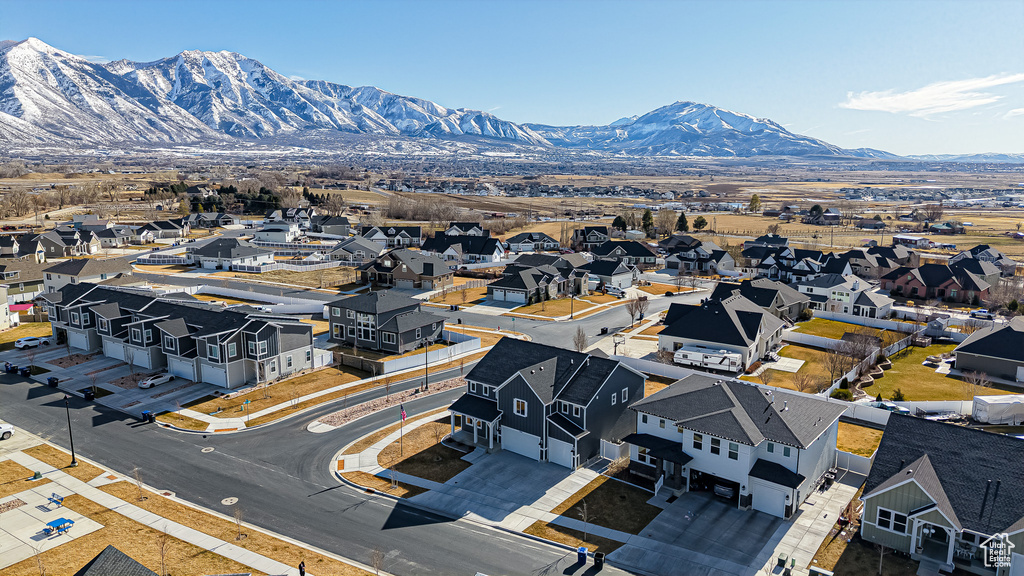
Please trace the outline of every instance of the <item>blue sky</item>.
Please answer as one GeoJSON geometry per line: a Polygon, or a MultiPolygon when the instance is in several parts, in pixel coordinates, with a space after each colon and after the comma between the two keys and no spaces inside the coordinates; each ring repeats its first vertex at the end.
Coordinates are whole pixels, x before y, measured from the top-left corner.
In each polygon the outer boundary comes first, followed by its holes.
{"type": "Polygon", "coordinates": [[[758,0],[627,2],[535,0],[501,1],[202,1],[65,2],[0,0],[0,39],[22,39],[32,35],[69,52],[99,58],[151,61],[188,49],[231,50],[259,60],[285,75],[357,85],[373,85],[396,93],[427,98],[446,106],[482,109],[511,121],[556,124],[603,124],[680,100],[698,101],[776,121],[790,129],[846,147],[874,147],[902,154],[994,152],[1024,152],[1024,1],[776,1],[758,0]]]}

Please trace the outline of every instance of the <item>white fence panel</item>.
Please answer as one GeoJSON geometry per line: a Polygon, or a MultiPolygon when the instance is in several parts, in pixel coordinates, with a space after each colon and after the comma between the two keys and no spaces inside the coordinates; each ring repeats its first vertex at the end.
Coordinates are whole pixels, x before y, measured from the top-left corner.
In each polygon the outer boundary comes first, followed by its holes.
{"type": "Polygon", "coordinates": [[[910,409],[913,414],[918,410],[926,412],[939,413],[951,412],[965,415],[969,415],[973,414],[973,400],[968,400],[964,401],[915,401],[895,402],[899,405],[910,409]]]}
{"type": "Polygon", "coordinates": [[[655,484],[654,489],[654,493],[657,494],[663,486],[665,477],[666,476],[662,475],[658,479],[655,484]]]}
{"type": "Polygon", "coordinates": [[[814,310],[815,317],[870,327],[889,330],[895,330],[906,333],[913,333],[922,327],[912,323],[890,320],[864,317],[848,314],[826,311],[820,311],[814,310]]]}
{"type": "Polygon", "coordinates": [[[314,348],[314,368],[318,368],[329,365],[333,362],[334,356],[332,351],[314,348]]]}
{"type": "Polygon", "coordinates": [[[797,330],[784,330],[782,336],[782,340],[789,343],[800,344],[830,350],[834,350],[839,348],[843,342],[839,340],[803,333],[797,330]]]}
{"type": "Polygon", "coordinates": [[[441,362],[449,362],[453,357],[480,349],[482,344],[479,338],[460,333],[449,332],[445,331],[445,339],[456,343],[439,350],[434,350],[427,353],[426,360],[423,354],[416,354],[412,356],[382,362],[384,374],[441,362]]]}
{"type": "Polygon", "coordinates": [[[285,304],[308,305],[314,302],[321,306],[325,303],[305,298],[287,296],[283,295],[286,290],[291,291],[291,289],[281,288],[280,294],[270,294],[263,292],[242,290],[221,286],[214,284],[204,284],[199,287],[197,293],[216,295],[247,300],[252,300],[277,304],[285,304]]]}
{"type": "MultiPolygon", "coordinates": [[[[847,405],[847,409],[844,415],[849,418],[882,425],[886,424],[892,412],[866,404],[859,403],[843,402],[847,405]]],[[[837,402],[842,402],[835,400],[831,400],[837,402]]]]}
{"type": "Polygon", "coordinates": [[[873,461],[873,456],[870,458],[843,451],[837,451],[837,456],[836,467],[845,470],[866,476],[869,474],[873,461]]]}
{"type": "Polygon", "coordinates": [[[600,451],[602,458],[614,461],[624,457],[628,457],[629,453],[629,445],[623,442],[616,444],[603,439],[602,438],[600,446],[600,451]]]}
{"type": "Polygon", "coordinates": [[[690,375],[698,371],[679,366],[624,356],[617,355],[613,355],[609,357],[620,362],[638,371],[666,377],[680,379],[690,375]]]}

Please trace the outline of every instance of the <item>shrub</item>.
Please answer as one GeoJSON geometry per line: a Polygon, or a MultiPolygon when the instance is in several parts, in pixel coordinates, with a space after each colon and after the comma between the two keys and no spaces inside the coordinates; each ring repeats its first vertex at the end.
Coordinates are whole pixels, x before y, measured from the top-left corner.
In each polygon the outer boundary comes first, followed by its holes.
{"type": "Polygon", "coordinates": [[[900,388],[896,388],[892,393],[890,399],[892,402],[906,401],[905,396],[900,388]]]}
{"type": "Polygon", "coordinates": [[[883,399],[880,393],[877,393],[875,401],[878,402],[883,402],[883,399]]]}
{"type": "Polygon", "coordinates": [[[798,316],[798,321],[805,321],[810,320],[813,316],[813,311],[809,308],[802,310],[798,316]]]}
{"type": "Polygon", "coordinates": [[[831,395],[832,398],[841,400],[850,401],[853,399],[853,395],[851,391],[847,389],[836,389],[831,395]]]}
{"type": "Polygon", "coordinates": [[[1017,311],[1019,307],[1019,302],[1015,299],[1009,302],[1006,306],[1008,310],[1013,311],[1017,311]]]}
{"type": "Polygon", "coordinates": [[[847,389],[849,388],[849,384],[848,379],[844,377],[841,381],[839,385],[840,390],[841,389],[847,389]]]}
{"type": "Polygon", "coordinates": [[[671,291],[666,291],[665,296],[667,297],[671,297],[675,294],[671,291]]]}

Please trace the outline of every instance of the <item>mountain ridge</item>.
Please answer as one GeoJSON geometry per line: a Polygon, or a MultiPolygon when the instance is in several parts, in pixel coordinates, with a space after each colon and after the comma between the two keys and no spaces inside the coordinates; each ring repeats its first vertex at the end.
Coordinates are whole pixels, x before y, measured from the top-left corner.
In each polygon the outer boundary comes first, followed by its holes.
{"type": "Polygon", "coordinates": [[[316,139],[329,147],[331,135],[364,134],[385,140],[401,137],[472,142],[477,148],[491,146],[516,147],[534,151],[580,149],[640,156],[706,156],[813,155],[894,158],[898,156],[870,149],[845,149],[814,138],[791,133],[776,122],[689,101],[679,101],[638,116],[624,117],[606,126],[555,126],[509,122],[484,111],[446,107],[428,100],[395,94],[372,86],[355,87],[323,80],[291,80],[258,61],[235,52],[189,50],[147,63],[121,59],[100,64],[56,48],[34,37],[21,41],[0,41],[0,146],[64,145],[84,148],[115,144],[142,145],[300,139],[316,134],[316,139]]]}

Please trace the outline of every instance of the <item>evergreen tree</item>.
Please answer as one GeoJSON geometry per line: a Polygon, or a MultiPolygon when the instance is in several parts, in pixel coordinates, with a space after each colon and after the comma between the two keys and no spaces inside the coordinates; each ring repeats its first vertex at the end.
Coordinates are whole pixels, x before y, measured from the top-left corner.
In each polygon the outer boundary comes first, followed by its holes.
{"type": "Polygon", "coordinates": [[[693,221],[693,226],[694,230],[699,231],[705,228],[708,224],[707,220],[703,216],[699,216],[693,221]]]}
{"type": "Polygon", "coordinates": [[[627,229],[627,224],[625,219],[620,215],[613,220],[612,227],[624,231],[627,229]]]}
{"type": "Polygon", "coordinates": [[[747,210],[750,212],[761,212],[761,200],[757,194],[752,194],[747,210]]]}
{"type": "Polygon", "coordinates": [[[650,236],[652,235],[654,226],[654,220],[652,211],[650,209],[646,209],[642,216],[641,224],[642,228],[647,235],[650,236]]]}
{"type": "Polygon", "coordinates": [[[689,231],[689,224],[685,212],[681,211],[676,223],[676,231],[687,232],[689,231]]]}

